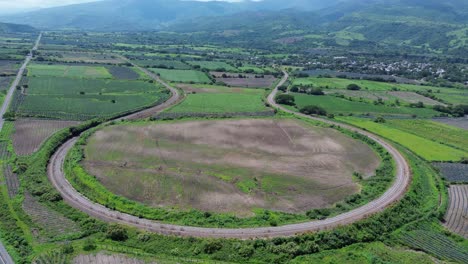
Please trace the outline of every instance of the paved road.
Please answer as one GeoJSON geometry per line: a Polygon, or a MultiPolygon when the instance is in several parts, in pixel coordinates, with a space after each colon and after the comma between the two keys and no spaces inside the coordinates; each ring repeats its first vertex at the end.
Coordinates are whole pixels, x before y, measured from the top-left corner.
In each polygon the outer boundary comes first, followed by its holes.
{"type": "Polygon", "coordinates": [[[40,41],[42,37],[42,32],[38,37],[33,48],[32,48],[31,52],[27,55],[25,60],[18,72],[16,77],[11,86],[6,96],[3,104],[0,110],[0,116],[2,117],[0,120],[0,132],[2,129],[5,121],[3,118],[4,115],[7,111],[10,104],[16,88],[19,84],[22,78],[24,72],[28,64],[31,60],[33,55],[33,51],[37,51],[40,41]]]}
{"type": "MultiPolygon", "coordinates": [[[[398,151],[382,139],[370,133],[353,127],[314,117],[305,116],[297,113],[292,113],[304,117],[322,121],[331,124],[336,124],[351,130],[356,131],[371,138],[380,144],[392,155],[396,162],[396,170],[397,174],[394,183],[381,197],[363,206],[343,214],[327,219],[275,227],[246,228],[240,229],[207,228],[183,226],[159,223],[155,221],[140,218],[109,209],[101,205],[91,201],[74,189],[66,179],[62,169],[65,156],[76,142],[77,138],[73,138],[60,147],[51,159],[48,169],[48,176],[55,188],[59,191],[66,202],[72,206],[92,216],[108,222],[118,223],[135,227],[145,230],[162,234],[180,236],[247,239],[254,238],[267,238],[291,236],[304,233],[334,228],[340,226],[350,224],[363,219],[384,209],[400,199],[404,194],[411,181],[411,175],[409,167],[406,161],[398,151]]],[[[269,101],[272,106],[290,112],[275,103],[274,98],[277,92],[277,87],[268,98],[269,101]]],[[[286,71],[283,78],[278,85],[278,87],[284,84],[288,78],[286,71]]]]}
{"type": "MultiPolygon", "coordinates": [[[[0,117],[1,115],[0,124],[0,131],[1,131],[5,122],[3,116],[7,111],[12,99],[16,87],[20,82],[24,72],[28,64],[31,60],[33,55],[33,51],[37,51],[42,36],[42,32],[38,37],[36,41],[34,46],[31,51],[27,56],[24,62],[18,72],[16,77],[11,86],[6,96],[3,104],[0,110],[0,117]]],[[[14,264],[12,259],[2,244],[0,242],[0,264],[14,264]]]]}

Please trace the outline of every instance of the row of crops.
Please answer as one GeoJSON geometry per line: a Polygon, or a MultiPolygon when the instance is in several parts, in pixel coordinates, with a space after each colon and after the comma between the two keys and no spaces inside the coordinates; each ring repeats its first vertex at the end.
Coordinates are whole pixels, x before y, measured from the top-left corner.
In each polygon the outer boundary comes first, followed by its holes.
{"type": "Polygon", "coordinates": [[[446,225],[450,230],[463,236],[468,239],[468,222],[466,219],[468,216],[468,185],[454,185],[449,187],[450,204],[445,217],[446,221],[446,225]]]}
{"type": "Polygon", "coordinates": [[[465,248],[460,246],[452,241],[442,234],[431,231],[421,230],[416,230],[414,231],[410,231],[405,234],[401,236],[402,241],[410,247],[415,249],[422,250],[443,259],[445,259],[462,263],[468,263],[468,253],[465,248]]]}

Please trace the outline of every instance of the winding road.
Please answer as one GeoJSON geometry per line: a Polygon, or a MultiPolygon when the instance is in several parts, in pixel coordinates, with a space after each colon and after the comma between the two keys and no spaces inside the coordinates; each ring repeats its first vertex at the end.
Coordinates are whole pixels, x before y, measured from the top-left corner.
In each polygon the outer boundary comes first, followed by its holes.
{"type": "MultiPolygon", "coordinates": [[[[275,103],[274,99],[278,91],[278,87],[284,84],[290,76],[284,71],[284,76],[272,93],[268,97],[268,101],[273,107],[295,115],[339,126],[357,132],[374,140],[384,147],[392,156],[396,164],[396,177],[392,186],[379,198],[363,206],[342,214],[327,219],[274,227],[244,228],[237,229],[213,228],[207,228],[166,224],[155,221],[149,220],[112,210],[91,201],[76,190],[72,186],[66,179],[62,168],[66,155],[78,139],[72,138],[61,146],[51,158],[48,168],[48,176],[51,182],[69,205],[92,216],[104,221],[122,224],[165,235],[219,238],[235,238],[242,239],[283,237],[329,229],[350,224],[368,217],[373,214],[380,212],[403,197],[411,181],[411,174],[409,166],[406,160],[395,148],[378,136],[357,128],[322,118],[308,116],[288,110],[275,103]]],[[[145,117],[149,114],[153,115],[158,112],[163,110],[179,100],[180,96],[176,90],[163,82],[153,74],[149,75],[172,91],[172,97],[164,104],[123,118],[130,119],[145,117]]]]}

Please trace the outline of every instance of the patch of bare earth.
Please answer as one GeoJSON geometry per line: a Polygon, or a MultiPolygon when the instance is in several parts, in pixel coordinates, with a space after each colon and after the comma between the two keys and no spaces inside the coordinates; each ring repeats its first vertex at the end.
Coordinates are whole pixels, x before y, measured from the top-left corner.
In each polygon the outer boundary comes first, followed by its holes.
{"type": "Polygon", "coordinates": [[[437,101],[414,92],[390,91],[389,94],[409,103],[416,103],[421,102],[427,105],[441,105],[445,106],[446,105],[437,101]]]}
{"type": "Polygon", "coordinates": [[[21,119],[14,122],[15,130],[13,136],[13,143],[14,149],[17,154],[21,156],[29,155],[37,151],[43,142],[52,135],[62,129],[79,124],[79,122],[73,121],[45,120],[35,119],[21,119]]]}
{"type": "Polygon", "coordinates": [[[352,179],[353,172],[359,172],[366,175],[372,175],[380,163],[379,159],[367,145],[328,128],[314,127],[296,120],[280,119],[246,119],[240,120],[196,121],[169,123],[150,123],[142,125],[111,126],[95,133],[90,139],[85,151],[85,168],[113,192],[131,199],[156,207],[161,206],[219,212],[233,212],[240,216],[252,215],[252,209],[261,208],[289,212],[303,212],[307,210],[329,206],[359,191],[359,186],[352,179]]]}
{"type": "Polygon", "coordinates": [[[445,218],[445,224],[447,228],[456,233],[468,239],[468,185],[453,185],[449,187],[449,207],[446,213],[445,218]]]}
{"type": "Polygon", "coordinates": [[[276,79],[273,75],[243,74],[239,74],[243,77],[239,77],[238,73],[213,72],[212,72],[209,73],[215,77],[216,81],[222,82],[229,86],[236,87],[259,88],[266,88],[271,87],[276,80],[276,79]]]}

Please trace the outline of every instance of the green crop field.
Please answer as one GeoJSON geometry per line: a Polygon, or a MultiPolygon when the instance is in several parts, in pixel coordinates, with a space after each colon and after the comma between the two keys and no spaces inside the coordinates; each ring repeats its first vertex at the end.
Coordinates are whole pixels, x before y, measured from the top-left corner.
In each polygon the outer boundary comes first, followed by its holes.
{"type": "Polygon", "coordinates": [[[371,103],[352,101],[332,96],[318,96],[294,93],[296,104],[299,109],[308,105],[315,105],[320,106],[327,110],[327,112],[337,114],[360,114],[383,115],[410,116],[414,114],[420,117],[432,117],[438,115],[438,112],[427,108],[414,108],[399,106],[401,107],[394,107],[379,105],[375,105],[371,103]]]}
{"type": "Polygon", "coordinates": [[[31,77],[25,98],[18,108],[19,114],[26,115],[52,117],[65,117],[70,116],[70,119],[87,119],[91,117],[102,116],[107,116],[151,105],[157,101],[163,96],[168,96],[161,94],[161,88],[151,83],[139,81],[122,81],[91,79],[77,79],[53,77],[31,77]]]}
{"type": "Polygon", "coordinates": [[[262,101],[262,95],[227,93],[201,93],[197,94],[191,94],[180,104],[169,110],[169,112],[178,113],[187,113],[191,112],[200,113],[245,112],[258,112],[267,110],[267,108],[262,101]]]}
{"type": "Polygon", "coordinates": [[[316,87],[321,87],[327,89],[345,89],[350,84],[358,84],[363,90],[378,91],[390,91],[396,88],[402,91],[423,92],[430,90],[432,90],[435,96],[449,103],[457,104],[466,103],[468,100],[468,91],[442,87],[425,86],[406,84],[390,83],[373,81],[363,80],[353,80],[337,78],[329,78],[309,77],[307,78],[298,78],[293,81],[293,85],[313,85],[316,87]]]}
{"type": "Polygon", "coordinates": [[[225,63],[227,62],[217,61],[188,61],[187,63],[193,66],[197,65],[198,66],[203,69],[214,70],[233,71],[237,71],[237,69],[229,64],[225,63]]]}
{"type": "Polygon", "coordinates": [[[112,76],[109,72],[105,67],[97,66],[82,66],[60,65],[31,64],[28,68],[29,69],[28,76],[45,76],[60,77],[83,78],[112,78],[112,76]]]}
{"type": "Polygon", "coordinates": [[[464,129],[459,128],[443,124],[428,120],[387,120],[386,124],[403,131],[410,133],[456,148],[463,150],[468,152],[468,131],[464,129]]]}
{"type": "Polygon", "coordinates": [[[160,75],[162,79],[175,82],[184,82],[189,83],[187,82],[202,83],[210,83],[211,81],[206,74],[200,71],[190,70],[175,70],[167,69],[153,68],[150,70],[160,75]]]}
{"type": "MultiPolygon", "coordinates": [[[[430,132],[428,136],[423,132],[418,135],[401,130],[396,127],[392,126],[392,122],[396,123],[399,121],[391,121],[388,123],[380,124],[368,119],[363,119],[352,117],[340,117],[337,119],[368,130],[369,131],[375,133],[398,143],[406,147],[425,159],[429,161],[458,161],[468,156],[468,152],[458,149],[436,142],[431,139],[431,135],[436,136],[430,132]]],[[[399,126],[403,128],[403,125],[399,126]]]]}

